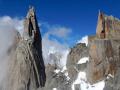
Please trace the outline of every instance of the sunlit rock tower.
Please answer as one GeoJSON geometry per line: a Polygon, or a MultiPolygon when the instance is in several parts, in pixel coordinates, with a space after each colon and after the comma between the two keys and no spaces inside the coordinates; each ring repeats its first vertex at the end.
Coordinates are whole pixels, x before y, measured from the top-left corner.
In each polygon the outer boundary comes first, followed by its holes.
{"type": "Polygon", "coordinates": [[[37,90],[37,89],[45,86],[46,79],[45,68],[43,59],[42,54],[42,40],[38,24],[36,17],[34,8],[32,7],[31,6],[28,12],[27,16],[24,22],[24,30],[22,39],[19,42],[16,49],[12,59],[9,64],[10,65],[9,69],[8,80],[8,84],[5,90],[37,90]]]}
{"type": "Polygon", "coordinates": [[[92,84],[104,79],[110,75],[113,77],[115,76],[118,69],[120,65],[120,20],[118,18],[111,16],[109,16],[103,13],[104,12],[99,12],[98,17],[98,19],[96,31],[96,35],[91,36],[90,35],[88,39],[89,55],[89,59],[90,61],[88,65],[88,73],[87,75],[89,82],[93,83],[92,84]]]}

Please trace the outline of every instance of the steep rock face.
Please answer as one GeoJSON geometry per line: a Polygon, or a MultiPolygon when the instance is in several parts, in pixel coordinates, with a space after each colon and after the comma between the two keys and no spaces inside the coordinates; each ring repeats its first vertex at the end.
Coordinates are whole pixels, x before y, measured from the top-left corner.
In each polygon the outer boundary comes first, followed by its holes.
{"type": "Polygon", "coordinates": [[[80,43],[78,44],[72,48],[71,49],[71,50],[68,55],[67,59],[67,63],[66,63],[68,74],[72,81],[74,81],[77,77],[79,69],[80,70],[79,66],[81,66],[82,65],[77,65],[78,61],[82,58],[84,57],[88,57],[88,49],[85,43],[80,43]]]}
{"type": "Polygon", "coordinates": [[[15,52],[14,51],[11,59],[12,59],[9,63],[8,81],[7,82],[8,84],[5,90],[37,90],[37,88],[42,87],[45,85],[46,78],[44,62],[43,63],[42,52],[41,37],[39,29],[36,18],[34,9],[32,6],[29,11],[25,20],[24,31],[23,37],[20,40],[17,45],[15,52]]]}
{"type": "Polygon", "coordinates": [[[88,56],[88,52],[86,51],[88,51],[85,43],[79,43],[72,48],[71,49],[70,51],[67,59],[68,59],[67,62],[67,66],[76,64],[79,60],[79,59],[83,57],[87,57],[88,56]]]}
{"type": "Polygon", "coordinates": [[[88,72],[87,76],[89,81],[92,83],[94,83],[105,78],[108,74],[110,74],[114,75],[116,71],[116,67],[117,69],[116,65],[119,58],[118,58],[117,54],[115,54],[117,47],[119,47],[119,42],[118,40],[116,44],[115,42],[117,41],[115,40],[116,41],[110,40],[101,40],[97,39],[99,40],[94,40],[93,42],[89,43],[90,47],[89,49],[89,53],[90,61],[88,65],[88,72]],[[114,48],[114,43],[117,46],[115,47],[114,48]]]}
{"type": "Polygon", "coordinates": [[[90,36],[88,41],[89,51],[89,61],[87,69],[88,70],[87,77],[89,82],[93,84],[101,80],[105,80],[105,85],[104,90],[118,90],[120,89],[119,84],[120,79],[119,78],[120,72],[119,68],[120,64],[120,40],[119,36],[120,32],[120,23],[119,19],[115,18],[112,16],[108,16],[100,12],[98,18],[98,23],[96,33],[97,34],[93,37],[90,36]]]}

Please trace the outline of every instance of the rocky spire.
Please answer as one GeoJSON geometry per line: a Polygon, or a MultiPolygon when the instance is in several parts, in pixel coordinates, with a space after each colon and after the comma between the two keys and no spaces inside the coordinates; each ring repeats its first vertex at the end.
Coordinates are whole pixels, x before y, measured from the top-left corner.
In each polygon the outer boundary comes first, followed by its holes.
{"type": "Polygon", "coordinates": [[[19,41],[19,42],[16,49],[14,55],[13,53],[13,58],[10,62],[9,74],[8,81],[8,85],[7,89],[3,89],[6,90],[36,90],[40,87],[44,87],[46,80],[45,68],[43,59],[42,54],[42,40],[36,17],[34,8],[32,7],[31,7],[28,12],[28,13],[24,22],[24,28],[23,39],[19,41]]]}
{"type": "Polygon", "coordinates": [[[24,23],[24,34],[23,36],[24,40],[28,40],[32,41],[32,44],[33,46],[31,50],[32,50],[33,57],[35,61],[35,66],[37,67],[37,71],[36,71],[38,75],[38,82],[37,80],[38,84],[36,85],[43,87],[45,85],[46,77],[45,72],[45,68],[42,55],[42,40],[38,24],[36,16],[34,7],[30,6],[32,7],[30,7],[25,20],[24,23]],[[26,37],[27,35],[27,39],[26,37]]]}

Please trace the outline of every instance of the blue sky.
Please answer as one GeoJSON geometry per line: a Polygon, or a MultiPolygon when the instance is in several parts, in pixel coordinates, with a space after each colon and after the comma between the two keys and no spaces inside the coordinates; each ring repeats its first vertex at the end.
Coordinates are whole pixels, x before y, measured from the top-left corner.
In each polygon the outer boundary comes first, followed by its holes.
{"type": "MultiPolygon", "coordinates": [[[[22,18],[26,16],[26,13],[28,9],[29,5],[33,5],[35,7],[37,15],[38,21],[48,25],[52,27],[56,26],[60,27],[65,27],[72,31],[70,34],[68,39],[64,40],[59,37],[55,37],[51,35],[50,39],[51,38],[55,38],[60,42],[67,42],[67,43],[72,45],[74,44],[76,40],[78,40],[82,37],[86,35],[90,35],[95,34],[96,27],[97,21],[98,11],[100,10],[106,13],[106,14],[115,16],[119,18],[120,16],[120,1],[118,0],[115,1],[111,0],[10,0],[0,0],[0,16],[4,16],[6,15],[12,17],[17,17],[22,18]]],[[[42,26],[42,35],[47,32],[48,29],[46,27],[42,26]]]]}

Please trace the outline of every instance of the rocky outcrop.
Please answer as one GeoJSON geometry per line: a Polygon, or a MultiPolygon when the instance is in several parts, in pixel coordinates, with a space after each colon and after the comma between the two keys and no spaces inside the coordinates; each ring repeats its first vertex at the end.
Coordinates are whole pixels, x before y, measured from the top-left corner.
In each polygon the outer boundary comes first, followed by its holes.
{"type": "Polygon", "coordinates": [[[115,76],[110,77],[112,76],[107,77],[107,78],[105,82],[105,86],[103,90],[120,90],[120,68],[118,68],[116,73],[115,76]]]}
{"type": "Polygon", "coordinates": [[[53,64],[49,64],[47,65],[46,66],[46,82],[45,87],[41,90],[53,90],[53,88],[56,88],[58,90],[71,90],[70,81],[68,77],[65,73],[67,71],[63,71],[59,68],[56,69],[56,66],[53,64]]]}
{"type": "Polygon", "coordinates": [[[81,84],[75,84],[75,90],[81,90],[80,85],[81,84]]]}
{"type": "Polygon", "coordinates": [[[25,20],[24,27],[24,32],[23,36],[17,44],[15,51],[16,52],[13,52],[11,60],[9,63],[9,67],[8,78],[7,82],[8,84],[5,90],[37,90],[37,88],[42,87],[44,87],[46,79],[45,68],[42,56],[42,52],[41,37],[37,21],[35,13],[33,6],[32,8],[30,8],[26,18],[25,20]]]}
{"type": "Polygon", "coordinates": [[[81,63],[77,63],[79,62],[83,59],[81,58],[88,58],[88,48],[85,43],[80,43],[76,44],[73,48],[72,47],[68,55],[67,60],[66,66],[67,68],[68,75],[70,79],[70,83],[71,81],[70,85],[72,88],[73,89],[74,88],[76,90],[81,90],[80,85],[82,84],[80,83],[76,83],[78,84],[73,83],[76,81],[74,80],[77,80],[79,76],[78,76],[80,72],[84,71],[85,73],[87,66],[87,62],[81,63]]]}
{"type": "Polygon", "coordinates": [[[85,63],[84,65],[81,65],[77,64],[80,59],[84,57],[88,57],[88,49],[85,43],[80,43],[78,44],[72,48],[71,49],[68,55],[67,60],[66,67],[67,65],[68,74],[72,81],[76,80],[79,70],[83,67],[87,68],[86,67],[85,63]]]}

